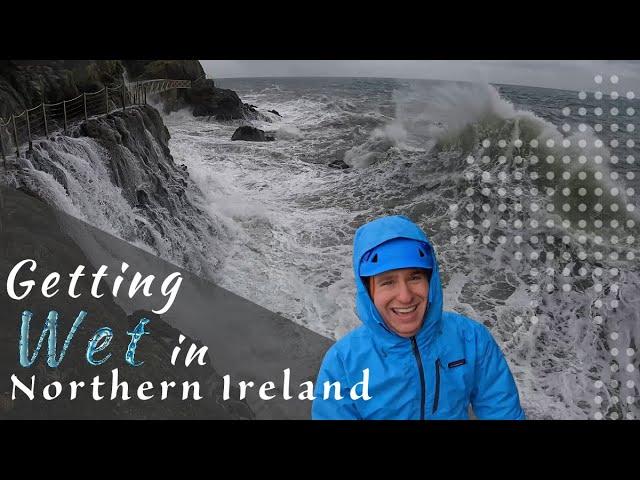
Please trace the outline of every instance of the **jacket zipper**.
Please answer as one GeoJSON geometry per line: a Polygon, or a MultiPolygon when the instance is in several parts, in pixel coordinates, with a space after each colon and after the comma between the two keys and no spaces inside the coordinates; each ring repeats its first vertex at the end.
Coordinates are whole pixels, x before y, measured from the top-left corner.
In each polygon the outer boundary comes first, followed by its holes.
{"type": "Polygon", "coordinates": [[[439,400],[440,378],[440,359],[438,358],[435,363],[435,370],[436,378],[435,393],[433,405],[432,413],[435,413],[438,407],[439,400]]]}
{"type": "Polygon", "coordinates": [[[422,361],[418,347],[415,337],[411,337],[413,352],[417,362],[420,376],[421,390],[420,416],[420,420],[424,420],[425,400],[425,393],[426,395],[425,386],[425,382],[423,366],[422,361]]]}

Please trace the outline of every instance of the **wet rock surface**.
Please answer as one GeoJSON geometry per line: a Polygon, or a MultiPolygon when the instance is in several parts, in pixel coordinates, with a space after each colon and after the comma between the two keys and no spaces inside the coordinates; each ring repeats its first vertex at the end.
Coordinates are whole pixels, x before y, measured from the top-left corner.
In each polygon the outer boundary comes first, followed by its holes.
{"type": "Polygon", "coordinates": [[[249,126],[242,126],[237,128],[232,137],[231,140],[236,141],[254,141],[259,142],[272,141],[276,140],[274,136],[264,132],[264,131],[255,127],[249,126]]]}

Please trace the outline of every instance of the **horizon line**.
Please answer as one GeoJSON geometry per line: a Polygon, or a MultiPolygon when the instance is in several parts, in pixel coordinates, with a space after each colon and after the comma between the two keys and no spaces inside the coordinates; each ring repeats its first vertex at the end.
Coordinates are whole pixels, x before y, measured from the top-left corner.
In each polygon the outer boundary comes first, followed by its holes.
{"type": "MultiPolygon", "coordinates": [[[[473,84],[480,83],[467,80],[458,80],[434,78],[390,77],[366,76],[338,75],[259,75],[257,76],[240,76],[220,77],[210,78],[213,80],[255,79],[291,79],[296,78],[303,79],[307,79],[326,78],[324,79],[337,78],[368,79],[387,80],[422,81],[448,82],[473,84]]],[[[486,83],[490,85],[503,86],[524,87],[572,92],[578,92],[582,90],[573,90],[564,88],[537,86],[539,85],[520,84],[491,82],[486,83]]]]}

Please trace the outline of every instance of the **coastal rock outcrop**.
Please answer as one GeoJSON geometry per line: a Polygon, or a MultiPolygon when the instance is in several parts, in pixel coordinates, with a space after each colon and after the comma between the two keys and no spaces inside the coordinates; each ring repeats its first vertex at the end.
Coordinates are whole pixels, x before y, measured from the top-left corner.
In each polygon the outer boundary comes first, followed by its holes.
{"type": "Polygon", "coordinates": [[[251,126],[245,125],[237,128],[233,135],[231,139],[233,141],[241,140],[242,141],[256,141],[260,142],[269,141],[275,141],[275,136],[267,134],[262,130],[251,126]]]}
{"type": "Polygon", "coordinates": [[[163,105],[165,113],[187,108],[191,109],[194,116],[206,116],[218,120],[259,119],[270,121],[252,105],[245,105],[234,90],[217,88],[213,79],[208,79],[200,63],[196,60],[28,60],[21,61],[0,60],[0,117],[5,118],[43,103],[55,103],[77,97],[83,92],[90,93],[101,90],[105,85],[113,86],[121,83],[123,78],[129,81],[136,81],[162,78],[169,79],[192,80],[192,88],[168,91],[157,95],[163,105]]]}
{"type": "Polygon", "coordinates": [[[167,113],[185,108],[191,109],[194,116],[212,117],[217,120],[256,119],[259,115],[255,106],[244,104],[234,90],[217,88],[213,79],[208,79],[200,63],[196,60],[123,60],[122,62],[132,80],[141,80],[157,78],[176,79],[187,79],[192,81],[192,88],[171,91],[160,94],[165,112],[167,113]]]}
{"type": "Polygon", "coordinates": [[[114,112],[106,116],[92,118],[72,128],[69,136],[56,134],[48,141],[36,141],[28,160],[22,159],[0,176],[1,182],[62,209],[71,201],[77,211],[76,217],[89,219],[95,226],[109,221],[115,214],[118,218],[116,234],[126,241],[144,244],[162,258],[167,258],[197,274],[208,275],[216,259],[203,260],[203,255],[215,248],[225,233],[198,206],[197,196],[201,194],[185,169],[174,161],[168,146],[169,134],[158,111],[150,106],[138,106],[114,112]],[[183,245],[190,245],[192,249],[186,250],[183,245]]]}
{"type": "Polygon", "coordinates": [[[194,116],[203,116],[212,117],[218,120],[251,119],[256,118],[256,110],[251,108],[243,103],[235,91],[228,89],[221,89],[214,86],[214,80],[206,79],[197,83],[189,90],[184,92],[184,101],[186,105],[192,106],[192,111],[194,116]]]}
{"type": "Polygon", "coordinates": [[[32,108],[43,102],[50,103],[55,103],[73,98],[84,92],[96,92],[105,86],[119,83],[125,70],[118,60],[46,60],[42,61],[34,60],[1,60],[0,65],[0,117],[6,118],[13,114],[18,114],[28,108],[32,108]]]}
{"type": "Polygon", "coordinates": [[[342,160],[336,160],[328,164],[328,167],[336,169],[347,169],[351,167],[342,160]]]}

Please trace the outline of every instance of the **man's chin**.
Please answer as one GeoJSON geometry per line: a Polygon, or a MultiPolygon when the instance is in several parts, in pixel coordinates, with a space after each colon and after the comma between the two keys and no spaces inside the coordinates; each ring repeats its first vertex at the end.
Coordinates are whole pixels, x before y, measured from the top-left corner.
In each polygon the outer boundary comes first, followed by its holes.
{"type": "Polygon", "coordinates": [[[406,325],[397,326],[394,330],[400,335],[404,337],[411,337],[415,335],[419,330],[419,326],[415,324],[408,325],[404,324],[406,325]]]}

